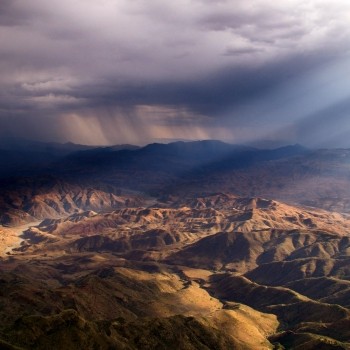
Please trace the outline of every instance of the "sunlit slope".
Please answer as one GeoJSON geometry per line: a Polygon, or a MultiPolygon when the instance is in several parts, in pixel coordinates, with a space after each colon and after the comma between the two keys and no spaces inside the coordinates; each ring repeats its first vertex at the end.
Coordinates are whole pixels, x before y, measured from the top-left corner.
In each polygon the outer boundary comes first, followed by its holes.
{"type": "Polygon", "coordinates": [[[0,282],[2,286],[0,296],[1,340],[17,347],[42,349],[58,344],[58,348],[119,347],[129,349],[166,347],[175,342],[180,349],[206,348],[271,349],[278,346],[293,349],[348,349],[350,342],[349,326],[350,314],[348,299],[350,274],[349,261],[350,221],[347,215],[291,205],[262,198],[246,198],[226,193],[154,202],[147,207],[137,206],[102,212],[91,211],[80,212],[60,219],[47,219],[25,231],[21,238],[24,242],[4,256],[1,261],[0,282]]]}
{"type": "Polygon", "coordinates": [[[33,179],[20,179],[17,183],[13,183],[6,184],[6,180],[1,182],[0,191],[0,225],[15,226],[40,220],[47,218],[57,218],[69,215],[86,210],[95,210],[99,211],[132,206],[137,206],[144,202],[142,197],[135,195],[122,195],[120,189],[114,187],[101,184],[95,182],[94,186],[90,186],[86,183],[69,182],[63,181],[53,177],[44,177],[33,179]]]}
{"type": "Polygon", "coordinates": [[[233,310],[227,310],[219,300],[213,297],[196,282],[183,279],[171,270],[160,272],[145,272],[146,266],[127,268],[114,266],[122,263],[111,256],[72,256],[68,259],[62,258],[46,260],[34,260],[32,264],[19,261],[5,264],[7,271],[0,274],[4,287],[0,297],[3,307],[1,311],[1,334],[5,341],[27,349],[43,349],[47,348],[62,349],[92,349],[96,348],[107,349],[111,346],[129,349],[154,349],[160,346],[166,348],[175,343],[179,349],[225,349],[234,347],[240,349],[271,349],[271,344],[266,338],[275,332],[278,324],[275,316],[256,311],[246,306],[238,306],[233,310]]]}

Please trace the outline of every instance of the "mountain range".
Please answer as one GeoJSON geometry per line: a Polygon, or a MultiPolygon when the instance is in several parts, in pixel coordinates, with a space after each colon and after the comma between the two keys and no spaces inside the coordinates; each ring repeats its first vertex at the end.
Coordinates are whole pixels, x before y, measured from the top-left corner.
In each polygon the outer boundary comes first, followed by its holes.
{"type": "MultiPolygon", "coordinates": [[[[0,349],[152,349],[350,349],[350,151],[345,149],[327,150],[311,150],[298,145],[266,150],[214,141],[197,141],[150,145],[143,147],[126,146],[102,148],[67,145],[61,154],[46,152],[47,158],[28,165],[19,160],[10,178],[3,170],[0,182],[0,349]]],[[[3,151],[18,154],[25,150],[8,148],[3,151]]],[[[34,159],[38,149],[28,147],[34,159]]]]}

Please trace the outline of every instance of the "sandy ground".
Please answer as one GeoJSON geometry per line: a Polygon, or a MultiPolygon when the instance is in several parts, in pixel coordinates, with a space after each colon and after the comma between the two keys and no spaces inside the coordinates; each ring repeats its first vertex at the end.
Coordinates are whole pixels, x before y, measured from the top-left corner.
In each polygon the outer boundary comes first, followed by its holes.
{"type": "Polygon", "coordinates": [[[0,256],[2,256],[10,254],[13,252],[13,249],[20,247],[22,242],[25,241],[21,237],[24,231],[28,229],[33,226],[37,226],[41,221],[37,221],[31,223],[15,227],[13,227],[9,228],[0,226],[0,256]]]}

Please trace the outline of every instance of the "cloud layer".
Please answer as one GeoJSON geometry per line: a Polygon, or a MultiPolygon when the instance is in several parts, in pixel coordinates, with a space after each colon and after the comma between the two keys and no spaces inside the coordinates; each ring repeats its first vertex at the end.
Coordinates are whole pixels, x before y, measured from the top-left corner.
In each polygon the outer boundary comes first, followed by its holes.
{"type": "Polygon", "coordinates": [[[282,138],[289,142],[300,142],[312,145],[346,145],[346,138],[336,137],[348,129],[346,102],[350,93],[349,37],[350,4],[347,0],[332,2],[321,0],[288,0],[281,2],[266,0],[247,1],[239,0],[182,0],[175,2],[166,2],[159,0],[113,0],[95,1],[89,0],[61,1],[31,0],[2,0],[0,4],[0,73],[0,134],[47,140],[70,141],[93,144],[132,143],[145,143],[158,139],[187,138],[191,139],[216,138],[237,142],[282,138]],[[305,124],[310,128],[310,135],[305,132],[305,124]],[[332,131],[331,135],[323,132],[330,127],[332,131]]]}

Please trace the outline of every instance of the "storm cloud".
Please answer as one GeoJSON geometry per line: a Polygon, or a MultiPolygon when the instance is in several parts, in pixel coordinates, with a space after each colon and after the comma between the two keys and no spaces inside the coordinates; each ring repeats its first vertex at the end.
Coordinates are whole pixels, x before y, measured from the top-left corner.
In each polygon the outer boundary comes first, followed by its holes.
{"type": "Polygon", "coordinates": [[[70,141],[88,144],[145,143],[161,139],[199,139],[212,138],[235,142],[252,142],[262,139],[301,143],[313,146],[321,145],[350,147],[344,135],[350,127],[349,111],[350,85],[349,37],[350,5],[348,1],[302,0],[290,0],[279,2],[268,0],[245,1],[241,0],[182,0],[175,2],[166,2],[159,0],[107,0],[102,1],[82,0],[68,1],[24,0],[2,0],[0,4],[0,134],[49,141],[70,141]]]}

